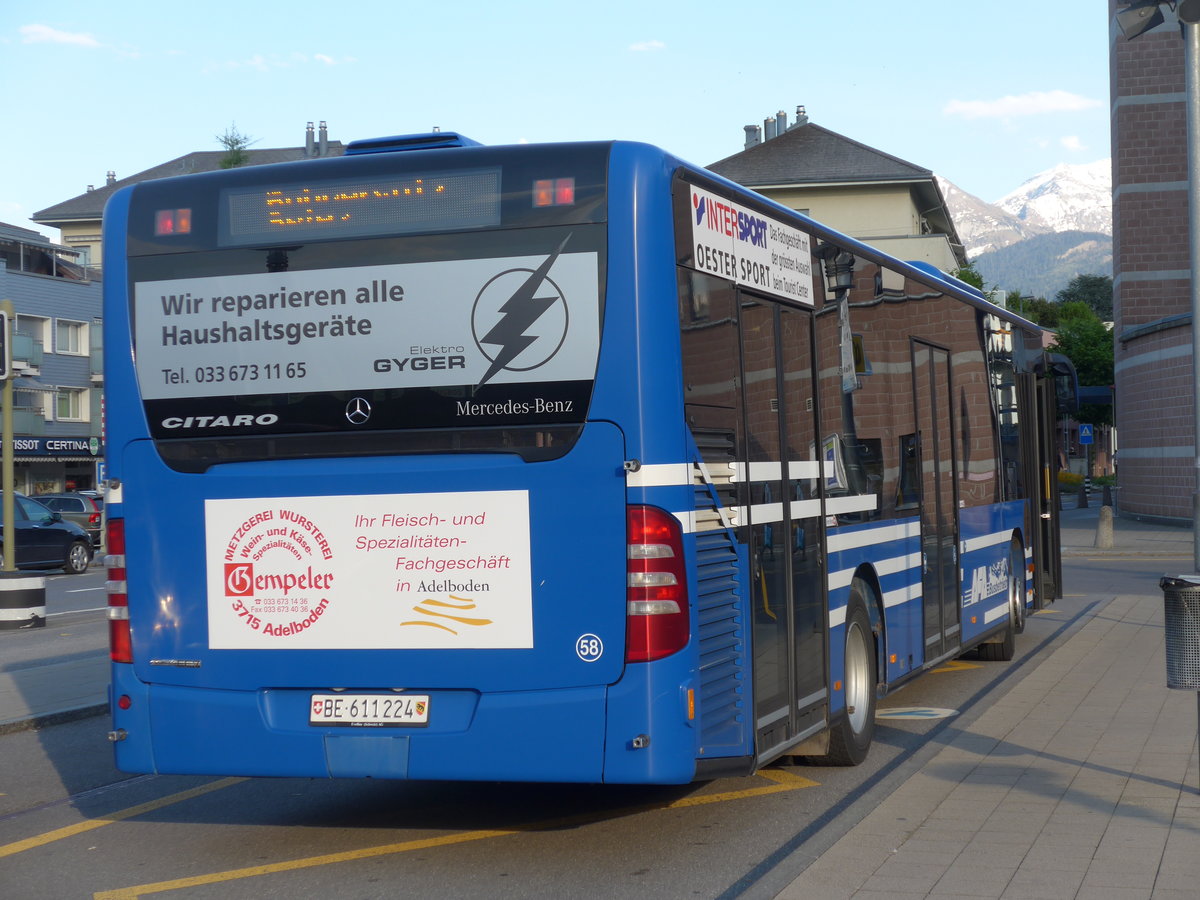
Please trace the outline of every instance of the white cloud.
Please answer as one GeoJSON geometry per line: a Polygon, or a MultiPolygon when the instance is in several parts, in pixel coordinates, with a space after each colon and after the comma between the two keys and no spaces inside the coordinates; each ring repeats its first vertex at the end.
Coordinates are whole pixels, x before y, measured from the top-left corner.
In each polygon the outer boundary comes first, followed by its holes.
{"type": "Polygon", "coordinates": [[[45,25],[34,24],[22,26],[19,29],[23,43],[51,43],[90,47],[100,47],[101,43],[89,34],[66,32],[55,29],[45,25]]]}
{"type": "Polygon", "coordinates": [[[1012,118],[1050,113],[1075,112],[1095,108],[1102,105],[1101,101],[1060,90],[1043,92],[1031,92],[1020,95],[1012,95],[993,100],[952,100],[943,109],[944,114],[972,119],[981,118],[1012,118]]]}
{"type": "Polygon", "coordinates": [[[262,72],[320,63],[325,66],[330,66],[356,63],[356,57],[345,57],[340,60],[326,54],[314,54],[310,57],[304,53],[294,52],[287,56],[255,54],[254,56],[240,60],[228,60],[218,63],[209,63],[202,70],[206,73],[219,70],[253,69],[262,72]]]}
{"type": "Polygon", "coordinates": [[[1060,139],[1061,146],[1070,151],[1081,151],[1086,149],[1079,137],[1074,135],[1070,136],[1065,136],[1060,139]]]}
{"type": "Polygon", "coordinates": [[[632,44],[628,49],[633,52],[648,52],[662,50],[666,49],[666,43],[656,40],[651,40],[632,44]]]}

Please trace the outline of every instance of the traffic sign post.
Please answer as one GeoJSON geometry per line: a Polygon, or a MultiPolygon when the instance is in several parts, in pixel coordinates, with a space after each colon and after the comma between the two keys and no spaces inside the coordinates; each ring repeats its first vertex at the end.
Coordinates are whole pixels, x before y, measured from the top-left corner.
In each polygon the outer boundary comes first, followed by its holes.
{"type": "Polygon", "coordinates": [[[14,311],[10,300],[4,298],[0,304],[0,377],[3,381],[2,394],[2,458],[0,462],[0,487],[2,491],[3,547],[11,552],[4,552],[3,572],[15,572],[14,511],[13,437],[12,406],[11,353],[10,326],[14,311]]]}
{"type": "Polygon", "coordinates": [[[16,315],[11,300],[0,298],[0,378],[2,382],[0,397],[0,486],[2,493],[0,507],[3,517],[2,529],[3,565],[0,571],[0,629],[32,628],[45,626],[45,578],[18,575],[15,564],[16,550],[14,523],[14,506],[13,422],[12,417],[13,395],[11,357],[11,324],[16,315]]]}

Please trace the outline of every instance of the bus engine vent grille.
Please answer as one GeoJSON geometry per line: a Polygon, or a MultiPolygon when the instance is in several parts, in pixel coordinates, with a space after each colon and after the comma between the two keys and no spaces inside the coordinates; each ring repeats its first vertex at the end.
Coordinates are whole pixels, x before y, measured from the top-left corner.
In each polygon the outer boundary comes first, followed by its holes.
{"type": "Polygon", "coordinates": [[[746,568],[728,531],[722,529],[697,534],[697,597],[700,661],[699,715],[702,745],[701,756],[706,758],[739,755],[748,752],[747,703],[745,676],[746,661],[744,592],[741,587],[745,580],[746,568]]]}

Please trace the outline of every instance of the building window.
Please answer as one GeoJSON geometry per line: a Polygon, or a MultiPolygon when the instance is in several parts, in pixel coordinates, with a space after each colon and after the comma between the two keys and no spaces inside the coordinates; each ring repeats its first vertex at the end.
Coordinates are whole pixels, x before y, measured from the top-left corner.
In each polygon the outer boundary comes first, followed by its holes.
{"type": "Polygon", "coordinates": [[[19,334],[27,335],[44,348],[48,343],[50,319],[42,317],[21,314],[17,314],[15,332],[19,334]]]}
{"type": "Polygon", "coordinates": [[[56,322],[56,352],[61,354],[86,355],[89,351],[87,323],[60,319],[56,322]]]}
{"type": "Polygon", "coordinates": [[[87,421],[88,404],[87,399],[88,390],[66,387],[58,387],[56,401],[57,421],[87,421]]]}

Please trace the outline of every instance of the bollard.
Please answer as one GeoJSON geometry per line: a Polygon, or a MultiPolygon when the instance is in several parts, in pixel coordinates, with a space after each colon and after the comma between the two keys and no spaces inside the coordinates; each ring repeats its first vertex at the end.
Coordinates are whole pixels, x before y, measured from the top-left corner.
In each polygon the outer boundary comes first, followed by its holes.
{"type": "Polygon", "coordinates": [[[1100,549],[1113,549],[1113,509],[1108,505],[1100,507],[1094,547],[1100,549]]]}
{"type": "Polygon", "coordinates": [[[27,575],[15,572],[0,573],[0,630],[9,630],[44,627],[46,614],[44,577],[27,575]]]}
{"type": "Polygon", "coordinates": [[[1083,509],[1088,508],[1088,497],[1086,487],[1081,486],[1079,490],[1077,504],[1077,509],[1083,509]]]}
{"type": "Polygon", "coordinates": [[[1104,507],[1112,507],[1113,505],[1112,494],[1111,487],[1107,484],[1103,486],[1103,498],[1102,502],[1104,507]]]}

